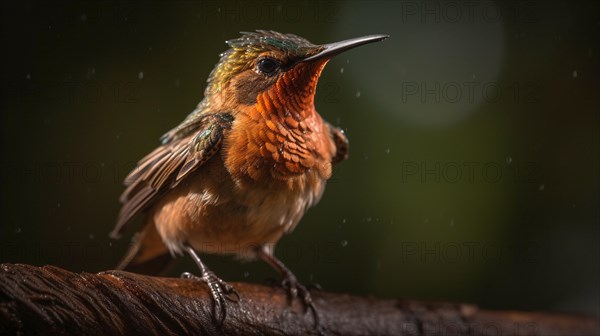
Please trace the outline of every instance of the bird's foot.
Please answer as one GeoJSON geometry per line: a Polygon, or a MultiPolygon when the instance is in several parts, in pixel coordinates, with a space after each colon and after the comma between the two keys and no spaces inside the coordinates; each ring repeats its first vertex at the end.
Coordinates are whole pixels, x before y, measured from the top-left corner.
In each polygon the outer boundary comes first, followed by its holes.
{"type": "MultiPolygon", "coordinates": [[[[264,280],[263,283],[268,286],[273,287],[283,286],[282,283],[283,281],[275,278],[269,277],[264,280]]],[[[320,284],[316,283],[309,283],[304,286],[310,291],[313,290],[319,291],[322,291],[322,287],[320,284]]]]}
{"type": "Polygon", "coordinates": [[[299,298],[304,307],[304,314],[308,310],[310,310],[314,320],[314,326],[316,331],[321,335],[321,328],[319,316],[309,290],[303,285],[299,283],[293,273],[279,260],[273,255],[271,247],[264,245],[257,249],[258,256],[278,271],[282,276],[281,286],[287,291],[288,299],[290,304],[292,303],[294,298],[299,298]]]}
{"type": "Polygon", "coordinates": [[[316,283],[310,283],[305,286],[310,290],[322,291],[322,286],[320,284],[316,283]]]}
{"type": "Polygon", "coordinates": [[[284,274],[281,285],[287,292],[288,298],[290,305],[294,298],[298,298],[302,303],[304,307],[304,312],[310,310],[315,322],[315,326],[319,326],[319,317],[315,306],[312,299],[309,289],[305,286],[301,284],[291,272],[284,274]]]}
{"type": "Polygon", "coordinates": [[[236,290],[230,285],[218,277],[211,271],[206,271],[200,277],[187,272],[182,273],[181,278],[199,281],[206,283],[209,288],[214,303],[213,308],[213,316],[217,322],[217,323],[222,324],[226,317],[227,309],[226,300],[234,302],[239,302],[240,297],[236,290]]]}

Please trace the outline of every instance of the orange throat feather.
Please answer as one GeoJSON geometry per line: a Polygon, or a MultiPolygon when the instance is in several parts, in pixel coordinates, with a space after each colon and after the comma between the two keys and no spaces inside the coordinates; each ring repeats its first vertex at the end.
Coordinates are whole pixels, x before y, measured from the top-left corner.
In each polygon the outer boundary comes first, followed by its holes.
{"type": "Polygon", "coordinates": [[[226,164],[231,174],[239,177],[246,176],[255,181],[267,179],[282,180],[292,180],[310,171],[315,171],[321,179],[328,179],[331,174],[331,158],[335,151],[335,146],[329,135],[327,126],[314,108],[314,97],[319,77],[328,60],[299,64],[281,76],[274,85],[259,94],[254,105],[244,107],[230,136],[231,141],[226,164]]]}

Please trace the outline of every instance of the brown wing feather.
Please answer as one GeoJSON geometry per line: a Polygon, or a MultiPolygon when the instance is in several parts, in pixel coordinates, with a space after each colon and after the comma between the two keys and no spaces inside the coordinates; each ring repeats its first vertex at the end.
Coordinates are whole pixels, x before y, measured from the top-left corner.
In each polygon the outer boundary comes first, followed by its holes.
{"type": "Polygon", "coordinates": [[[349,155],[349,142],[343,130],[328,123],[327,124],[330,130],[330,134],[335,144],[336,148],[336,152],[332,159],[332,164],[337,164],[347,159],[349,155]]]}
{"type": "Polygon", "coordinates": [[[175,138],[170,142],[161,146],[139,161],[138,165],[127,177],[124,182],[127,187],[119,199],[123,204],[115,226],[110,236],[118,239],[126,224],[137,215],[146,209],[158,199],[167,191],[174,187],[185,178],[218,152],[222,143],[222,139],[225,130],[229,128],[233,119],[229,114],[208,114],[202,117],[203,122],[199,123],[196,132],[181,138],[175,138]]]}

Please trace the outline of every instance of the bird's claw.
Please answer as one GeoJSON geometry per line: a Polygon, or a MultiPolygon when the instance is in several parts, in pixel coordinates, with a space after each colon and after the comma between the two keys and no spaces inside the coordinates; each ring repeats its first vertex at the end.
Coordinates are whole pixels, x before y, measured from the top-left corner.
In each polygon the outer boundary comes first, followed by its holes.
{"type": "Polygon", "coordinates": [[[281,286],[287,291],[288,296],[288,300],[291,302],[295,298],[299,298],[303,305],[305,314],[309,310],[310,310],[315,322],[315,326],[319,326],[319,317],[315,306],[312,299],[309,289],[305,286],[298,282],[296,278],[293,274],[288,274],[283,277],[281,282],[281,286]]]}
{"type": "Polygon", "coordinates": [[[207,284],[214,302],[213,311],[213,315],[218,324],[222,324],[226,317],[227,311],[226,299],[233,302],[238,302],[240,299],[239,293],[230,285],[218,277],[211,271],[204,272],[200,277],[187,272],[182,273],[181,277],[185,279],[189,279],[203,282],[207,284]],[[235,299],[231,298],[235,295],[235,299]]]}
{"type": "Polygon", "coordinates": [[[322,286],[320,284],[316,283],[310,283],[306,285],[306,288],[310,290],[322,291],[322,286]]]}

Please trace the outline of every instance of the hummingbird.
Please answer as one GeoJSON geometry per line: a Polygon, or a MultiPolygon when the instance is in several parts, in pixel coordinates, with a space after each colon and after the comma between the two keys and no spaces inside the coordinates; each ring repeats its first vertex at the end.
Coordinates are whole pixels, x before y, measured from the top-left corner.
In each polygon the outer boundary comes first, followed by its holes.
{"type": "Polygon", "coordinates": [[[314,100],[318,80],[325,66],[332,57],[355,47],[386,39],[388,35],[371,35],[328,44],[316,45],[299,36],[264,30],[242,33],[241,37],[226,41],[230,49],[220,54],[220,60],[209,75],[203,99],[181,123],[162,136],[160,146],[140,160],[124,181],[126,188],[120,197],[122,205],[116,224],[110,236],[118,239],[126,227],[137,216],[144,215],[144,221],[117,269],[147,274],[159,274],[174,256],[188,254],[198,266],[201,275],[196,276],[186,272],[181,276],[203,282],[208,286],[213,300],[213,317],[221,323],[226,317],[226,300],[234,301],[235,289],[213,273],[200,258],[199,253],[233,255],[243,259],[262,259],[281,274],[282,284],[291,299],[300,298],[306,310],[310,309],[318,322],[318,316],[309,291],[274,254],[275,245],[284,234],[292,232],[308,209],[319,202],[334,166],[348,158],[348,140],[343,130],[325,121],[315,109],[314,100]]]}

